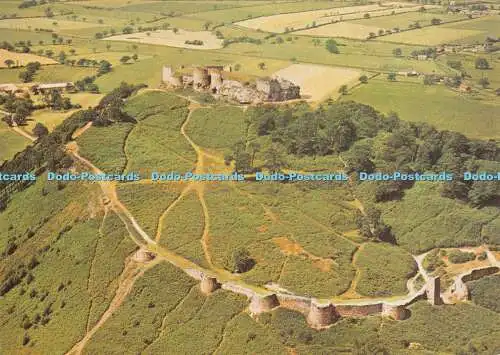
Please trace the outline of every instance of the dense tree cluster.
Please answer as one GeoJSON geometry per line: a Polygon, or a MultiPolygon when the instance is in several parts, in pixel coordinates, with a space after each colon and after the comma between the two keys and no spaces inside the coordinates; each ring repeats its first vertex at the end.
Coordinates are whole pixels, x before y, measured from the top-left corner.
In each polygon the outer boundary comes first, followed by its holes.
{"type": "Polygon", "coordinates": [[[25,125],[27,117],[31,114],[35,107],[33,101],[28,98],[21,98],[11,95],[0,98],[0,104],[3,104],[4,109],[12,115],[3,118],[4,121],[11,126],[14,125],[25,125]]]}
{"type": "MultiPolygon", "coordinates": [[[[56,171],[69,168],[73,164],[73,160],[66,152],[65,146],[72,138],[74,132],[88,122],[93,121],[96,126],[101,125],[107,125],[120,120],[135,121],[134,119],[122,111],[123,101],[145,85],[129,85],[123,82],[121,86],[114,90],[103,98],[97,107],[78,111],[66,119],[49,134],[42,127],[38,127],[35,133],[39,138],[34,145],[30,145],[12,159],[5,162],[0,166],[0,172],[16,174],[28,172],[41,172],[40,169],[44,167],[52,171],[56,171]]],[[[0,182],[1,207],[5,208],[7,201],[4,192],[9,182],[0,182]]],[[[19,189],[24,188],[27,184],[19,186],[19,189]]]]}
{"type": "MultiPolygon", "coordinates": [[[[459,133],[448,131],[439,131],[425,123],[411,123],[400,120],[396,114],[382,115],[369,106],[353,102],[329,103],[315,110],[311,110],[307,105],[300,105],[293,108],[282,108],[263,106],[253,109],[250,119],[250,126],[255,129],[257,136],[267,136],[277,146],[282,147],[285,155],[308,156],[341,155],[348,173],[362,171],[370,173],[375,171],[391,173],[395,171],[408,172],[446,172],[454,174],[455,180],[443,183],[442,196],[461,199],[475,206],[481,206],[495,201],[500,195],[499,187],[496,183],[464,181],[461,178],[466,171],[477,171],[482,161],[500,162],[500,149],[494,141],[472,140],[459,133]]],[[[413,187],[410,182],[388,181],[376,183],[375,201],[383,201],[401,197],[405,189],[413,187]]],[[[249,161],[245,151],[240,148],[238,155],[242,162],[249,161]]]]}
{"type": "Polygon", "coordinates": [[[82,79],[75,82],[75,87],[80,91],[87,91],[93,93],[99,93],[99,88],[94,82],[96,78],[96,76],[87,76],[82,79]]]}
{"type": "Polygon", "coordinates": [[[32,82],[37,71],[41,68],[41,64],[38,62],[31,62],[26,65],[25,70],[19,73],[19,77],[23,83],[27,83],[32,82]]]}
{"type": "Polygon", "coordinates": [[[251,37],[245,36],[239,36],[241,37],[236,37],[224,39],[223,42],[223,46],[225,47],[231,44],[238,43],[247,43],[256,44],[258,45],[262,44],[262,40],[260,39],[256,39],[251,37]]]}

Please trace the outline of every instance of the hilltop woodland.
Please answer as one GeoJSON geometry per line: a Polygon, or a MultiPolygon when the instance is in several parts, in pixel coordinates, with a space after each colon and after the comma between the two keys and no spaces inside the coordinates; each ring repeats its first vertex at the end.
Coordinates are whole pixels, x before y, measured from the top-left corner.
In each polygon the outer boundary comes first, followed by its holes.
{"type": "MultiPolygon", "coordinates": [[[[400,120],[395,112],[385,116],[369,106],[353,102],[330,103],[315,110],[303,105],[289,108],[280,108],[269,106],[262,106],[252,111],[247,123],[254,131],[259,140],[272,142],[262,166],[252,166],[252,144],[247,144],[241,139],[226,157],[226,162],[235,161],[236,170],[247,172],[263,169],[278,171],[287,167],[287,156],[314,157],[340,155],[345,163],[347,172],[385,172],[390,174],[396,171],[404,173],[417,172],[446,172],[454,174],[454,180],[442,184],[440,194],[444,197],[456,199],[466,202],[475,207],[497,204],[500,191],[497,182],[478,182],[464,181],[462,177],[465,171],[476,171],[488,161],[496,163],[500,161],[500,150],[494,140],[485,141],[469,139],[462,134],[450,131],[439,131],[425,123],[413,123],[400,120]]],[[[380,202],[401,199],[406,189],[413,187],[413,182],[395,181],[377,182],[373,198],[374,202],[380,202]]]]}

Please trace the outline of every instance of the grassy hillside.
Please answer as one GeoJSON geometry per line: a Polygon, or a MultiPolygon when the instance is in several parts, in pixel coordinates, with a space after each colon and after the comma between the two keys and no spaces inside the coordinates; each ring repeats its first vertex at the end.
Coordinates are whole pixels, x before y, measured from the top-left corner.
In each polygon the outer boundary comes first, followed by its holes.
{"type": "Polygon", "coordinates": [[[29,347],[36,353],[64,353],[82,336],[87,326],[94,324],[108,305],[115,292],[117,280],[124,266],[125,259],[135,248],[122,224],[117,221],[117,217],[111,214],[105,216],[100,206],[96,187],[79,184],[68,185],[62,190],[55,185],[42,180],[23,192],[17,194],[5,212],[0,215],[0,242],[6,252],[0,260],[0,264],[3,300],[0,305],[2,336],[0,340],[0,348],[7,353],[18,353],[29,347]],[[5,288],[10,283],[14,288],[5,288]],[[9,221],[16,220],[15,226],[9,221]]]}

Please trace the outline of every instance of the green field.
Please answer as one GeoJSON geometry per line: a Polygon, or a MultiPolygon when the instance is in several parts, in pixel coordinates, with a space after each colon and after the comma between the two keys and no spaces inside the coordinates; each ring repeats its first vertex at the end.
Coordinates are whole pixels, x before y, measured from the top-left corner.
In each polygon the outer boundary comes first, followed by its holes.
{"type": "Polygon", "coordinates": [[[153,239],[157,231],[159,220],[163,212],[175,199],[179,193],[174,189],[167,185],[159,185],[126,183],[119,185],[117,190],[119,198],[132,213],[136,217],[138,222],[144,230],[153,239]]]}
{"type": "Polygon", "coordinates": [[[9,129],[5,126],[0,126],[0,166],[3,161],[10,159],[18,152],[24,149],[30,142],[26,138],[19,135],[15,132],[9,129]]]}
{"type": "Polygon", "coordinates": [[[417,270],[416,265],[411,255],[403,250],[396,247],[381,243],[377,244],[369,243],[364,245],[357,255],[355,264],[360,271],[360,277],[358,281],[356,290],[359,294],[371,296],[389,296],[398,294],[403,295],[408,292],[406,285],[407,280],[415,274],[417,270]]]}
{"type": "MultiPolygon", "coordinates": [[[[440,19],[444,22],[454,21],[467,18],[463,15],[457,14],[435,13],[429,12],[409,12],[411,13],[406,13],[387,16],[375,17],[368,19],[350,20],[347,22],[361,24],[367,26],[373,26],[385,29],[391,29],[395,28],[406,29],[411,24],[418,22],[423,26],[431,25],[431,20],[435,18],[440,19]]],[[[462,24],[458,25],[461,27],[462,24]]]]}
{"type": "Polygon", "coordinates": [[[123,147],[128,135],[133,128],[133,124],[127,123],[121,123],[105,127],[92,127],[84,134],[78,140],[81,155],[91,160],[97,167],[106,172],[113,173],[120,173],[126,168],[127,160],[123,147]],[[104,140],[108,144],[101,144],[104,140]]]}
{"type": "Polygon", "coordinates": [[[193,191],[187,194],[183,199],[179,200],[175,206],[164,215],[161,221],[162,224],[160,244],[173,251],[202,266],[207,265],[201,242],[201,238],[203,233],[205,222],[202,207],[196,193],[193,191]]]}
{"type": "Polygon", "coordinates": [[[458,94],[441,85],[431,86],[425,86],[419,83],[403,82],[389,82],[384,77],[380,79],[372,80],[366,85],[361,86],[348,95],[343,97],[344,100],[352,100],[373,106],[384,113],[396,112],[401,119],[414,122],[426,122],[440,129],[454,130],[474,138],[500,138],[498,119],[500,110],[500,103],[489,101],[480,97],[466,96],[458,94]],[[481,118],[473,121],[471,117],[481,118]]]}
{"type": "Polygon", "coordinates": [[[245,135],[246,126],[245,123],[245,114],[240,108],[234,107],[215,107],[217,108],[199,109],[194,112],[187,127],[187,134],[199,145],[203,147],[215,149],[230,148],[245,135]]]}
{"type": "Polygon", "coordinates": [[[185,107],[186,102],[170,94],[159,92],[151,92],[139,96],[130,102],[128,112],[139,120],[126,139],[124,150],[128,158],[126,172],[139,172],[145,179],[153,172],[164,172],[175,171],[185,172],[193,169],[196,158],[193,150],[189,143],[180,133],[181,126],[187,117],[188,111],[185,107]],[[146,105],[149,110],[141,110],[142,105],[146,105]]]}
{"type": "Polygon", "coordinates": [[[470,292],[472,301],[477,304],[493,311],[500,313],[500,300],[496,296],[500,289],[500,275],[492,275],[479,280],[471,282],[467,285],[470,287],[470,292]]]}

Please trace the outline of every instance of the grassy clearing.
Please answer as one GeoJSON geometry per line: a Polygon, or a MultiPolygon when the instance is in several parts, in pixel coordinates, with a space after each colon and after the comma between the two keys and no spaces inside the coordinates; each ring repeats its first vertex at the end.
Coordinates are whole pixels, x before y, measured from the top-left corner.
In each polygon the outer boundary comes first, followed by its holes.
{"type": "Polygon", "coordinates": [[[224,106],[217,106],[212,108],[205,108],[197,109],[191,116],[186,132],[195,143],[203,147],[216,149],[231,148],[239,140],[245,137],[246,133],[245,114],[241,108],[224,106]]]}
{"type": "Polygon", "coordinates": [[[28,53],[21,53],[11,52],[6,50],[0,49],[0,68],[6,68],[7,66],[5,63],[6,60],[12,60],[16,66],[23,66],[30,62],[38,61],[41,65],[52,64],[58,63],[52,59],[46,57],[42,57],[28,53]]]}
{"type": "Polygon", "coordinates": [[[48,30],[59,31],[70,30],[75,29],[80,30],[86,30],[92,28],[101,27],[96,23],[91,23],[74,21],[70,21],[57,19],[57,20],[46,18],[31,18],[29,19],[7,19],[0,21],[0,27],[9,29],[18,30],[34,29],[36,28],[48,30]]]}
{"type": "Polygon", "coordinates": [[[500,15],[495,15],[493,16],[483,17],[469,21],[461,23],[453,24],[445,24],[444,27],[456,30],[458,29],[478,31],[479,33],[474,36],[469,36],[462,39],[458,39],[454,41],[458,43],[465,42],[478,41],[478,43],[482,42],[488,36],[492,36],[500,31],[500,15]]]}
{"type": "Polygon", "coordinates": [[[240,194],[227,188],[221,188],[206,194],[211,218],[211,250],[215,260],[222,265],[231,252],[241,246],[246,247],[256,262],[252,270],[244,274],[243,278],[252,283],[262,284],[271,281],[279,282],[281,286],[302,294],[310,294],[316,296],[329,296],[342,293],[349,285],[353,272],[349,261],[355,246],[333,229],[353,229],[353,211],[338,201],[335,193],[329,194],[303,186],[302,192],[299,186],[272,183],[246,184],[238,183],[237,188],[242,190],[240,194]],[[296,243],[303,251],[295,253],[282,250],[272,241],[276,238],[286,238],[292,243],[296,243]],[[288,254],[288,260],[283,264],[288,254]],[[325,209],[325,203],[329,208],[325,209]],[[263,205],[268,207],[264,210],[263,205]]]}
{"type": "Polygon", "coordinates": [[[211,31],[193,31],[179,30],[175,33],[171,30],[157,30],[157,31],[118,35],[106,38],[107,41],[121,41],[142,43],[175,47],[184,48],[190,48],[199,50],[206,49],[212,50],[222,48],[222,40],[218,39],[211,31]],[[197,40],[202,41],[202,45],[193,45],[184,43],[187,41],[192,41],[197,40]]]}
{"type": "Polygon", "coordinates": [[[370,105],[383,112],[387,113],[392,111],[397,113],[401,119],[414,122],[426,122],[440,129],[458,131],[472,138],[500,138],[500,125],[497,124],[500,105],[496,103],[456,93],[441,85],[429,86],[407,82],[390,82],[384,78],[371,80],[367,85],[361,86],[342,99],[351,100],[370,105]],[[479,118],[471,121],[471,117],[479,118]]]}
{"type": "Polygon", "coordinates": [[[150,237],[154,238],[157,230],[159,218],[163,212],[175,199],[180,194],[177,190],[168,185],[152,184],[119,184],[117,190],[119,199],[124,203],[137,220],[137,221],[150,237]]]}
{"type": "MultiPolygon", "coordinates": [[[[35,75],[34,82],[57,82],[76,81],[86,76],[90,76],[95,75],[96,69],[79,67],[74,67],[63,65],[49,65],[41,68],[35,75]]],[[[0,82],[9,82],[18,83],[20,82],[19,75],[23,69],[19,68],[13,69],[4,69],[0,70],[0,82]]]]}
{"type": "Polygon", "coordinates": [[[0,165],[6,160],[10,159],[18,152],[22,151],[25,147],[29,145],[30,141],[4,126],[0,126],[0,165]]]}
{"type": "MultiPolygon", "coordinates": [[[[431,12],[409,12],[411,13],[398,14],[389,16],[377,17],[373,17],[369,19],[349,20],[350,23],[360,24],[368,26],[373,26],[377,28],[388,29],[392,29],[397,27],[401,29],[406,29],[411,24],[418,22],[423,26],[430,25],[432,19],[436,18],[440,19],[444,22],[453,21],[467,18],[461,14],[433,13],[431,12]]],[[[457,26],[461,26],[461,24],[457,26]]]]}
{"type": "Polygon", "coordinates": [[[204,227],[204,217],[201,204],[195,191],[188,194],[173,207],[164,218],[161,233],[160,244],[177,253],[202,266],[206,266],[206,262],[201,243],[201,239],[204,227]]]}
{"type": "Polygon", "coordinates": [[[382,296],[403,295],[408,292],[406,285],[407,280],[413,276],[417,270],[415,262],[409,253],[398,247],[382,243],[366,243],[357,254],[356,265],[360,271],[360,277],[356,288],[357,292],[363,295],[377,297],[382,296]]]}
{"type": "Polygon", "coordinates": [[[438,26],[434,26],[430,27],[426,27],[421,29],[396,33],[383,37],[384,41],[400,43],[424,45],[428,46],[451,42],[464,39],[470,40],[471,37],[475,37],[484,34],[482,31],[474,30],[468,30],[461,27],[457,28],[449,28],[438,26]]]}
{"type": "Polygon", "coordinates": [[[124,145],[127,137],[134,125],[130,123],[117,123],[107,127],[92,127],[79,137],[77,141],[79,145],[81,155],[89,159],[94,164],[102,170],[109,173],[120,173],[125,169],[127,162],[127,158],[124,149],[124,145]],[[106,145],[101,143],[106,141],[106,145]]]}
{"type": "Polygon", "coordinates": [[[127,141],[125,148],[125,152],[129,158],[126,172],[138,172],[144,177],[149,177],[152,172],[164,172],[177,171],[182,173],[193,170],[196,158],[193,149],[180,133],[180,127],[185,120],[188,114],[187,109],[179,109],[161,113],[151,116],[137,124],[129,135],[127,141]]]}

